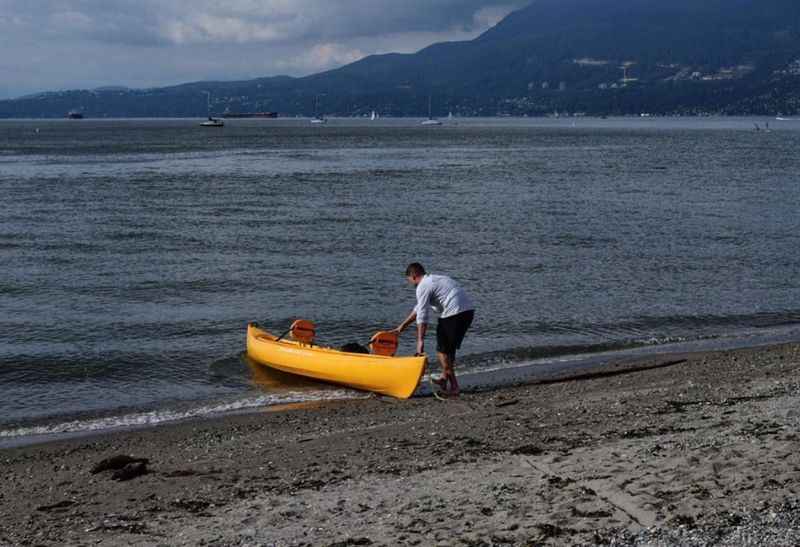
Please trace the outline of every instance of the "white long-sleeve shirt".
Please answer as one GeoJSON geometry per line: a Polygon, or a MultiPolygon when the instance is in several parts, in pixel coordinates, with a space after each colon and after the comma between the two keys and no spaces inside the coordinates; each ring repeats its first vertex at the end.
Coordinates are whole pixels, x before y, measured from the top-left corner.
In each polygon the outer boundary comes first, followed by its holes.
{"type": "Polygon", "coordinates": [[[469,310],[473,310],[474,306],[471,300],[464,290],[452,278],[442,275],[426,274],[416,288],[417,305],[415,309],[417,316],[417,324],[429,323],[431,309],[439,313],[441,318],[447,318],[469,310]]]}

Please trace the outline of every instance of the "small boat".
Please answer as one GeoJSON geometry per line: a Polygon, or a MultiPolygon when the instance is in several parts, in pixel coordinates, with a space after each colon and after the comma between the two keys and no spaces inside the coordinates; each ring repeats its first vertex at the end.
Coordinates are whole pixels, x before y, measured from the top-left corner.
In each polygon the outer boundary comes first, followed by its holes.
{"type": "Polygon", "coordinates": [[[76,120],[82,119],[84,118],[84,114],[78,111],[74,110],[72,110],[67,114],[67,118],[69,119],[76,120]]]}
{"type": "Polygon", "coordinates": [[[224,127],[224,121],[218,118],[212,117],[211,112],[211,100],[210,102],[211,95],[210,91],[203,91],[203,93],[207,94],[207,120],[200,124],[201,127],[224,127]]]}
{"type": "Polygon", "coordinates": [[[220,119],[211,117],[209,115],[208,119],[200,124],[203,127],[224,127],[224,121],[220,119]]]}
{"type": "Polygon", "coordinates": [[[378,119],[378,115],[375,110],[372,110],[370,119],[372,120],[370,121],[374,121],[378,119]]]}
{"type": "Polygon", "coordinates": [[[255,323],[249,323],[247,331],[247,356],[259,364],[285,372],[366,391],[374,392],[402,399],[410,397],[416,389],[423,375],[426,364],[426,357],[396,357],[388,355],[380,346],[394,335],[394,348],[391,352],[396,351],[396,333],[378,333],[371,342],[372,354],[352,353],[313,344],[314,327],[312,323],[300,320],[294,323],[291,330],[293,340],[284,340],[282,336],[276,336],[261,328],[255,323]]]}
{"type": "Polygon", "coordinates": [[[328,123],[324,115],[319,115],[319,106],[320,102],[319,99],[319,95],[315,96],[314,116],[310,120],[311,124],[319,125],[328,123]]]}
{"type": "Polygon", "coordinates": [[[443,123],[437,119],[433,118],[432,113],[432,96],[429,95],[429,114],[428,119],[423,121],[420,125],[427,126],[439,126],[443,123]]]}

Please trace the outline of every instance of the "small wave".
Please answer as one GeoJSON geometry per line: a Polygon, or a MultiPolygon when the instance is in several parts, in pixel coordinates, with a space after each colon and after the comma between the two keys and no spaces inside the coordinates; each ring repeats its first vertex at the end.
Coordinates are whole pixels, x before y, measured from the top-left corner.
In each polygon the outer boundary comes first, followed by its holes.
{"type": "Polygon", "coordinates": [[[498,332],[520,336],[560,336],[565,334],[579,338],[587,336],[591,337],[590,345],[599,337],[599,343],[626,344],[652,343],[663,339],[667,344],[674,337],[717,335],[736,332],[743,329],[775,327],[800,323],[800,310],[794,309],[781,310],[781,311],[746,314],[729,314],[725,315],[709,314],[650,316],[643,315],[610,322],[573,322],[557,321],[549,322],[521,320],[512,325],[502,325],[502,330],[495,331],[493,325],[482,333],[487,334],[498,332]]]}
{"type": "MultiPolygon", "coordinates": [[[[460,363],[472,369],[490,369],[514,366],[516,364],[528,364],[532,361],[554,359],[567,356],[582,355],[624,350],[647,345],[642,342],[632,342],[612,342],[592,344],[558,345],[527,347],[522,347],[484,353],[472,354],[460,359],[460,363]]],[[[651,343],[657,343],[654,339],[651,343]]]]}
{"type": "Polygon", "coordinates": [[[76,420],[53,424],[29,426],[5,430],[0,430],[0,439],[6,439],[79,434],[151,426],[244,411],[256,408],[295,403],[366,398],[363,393],[345,390],[327,390],[308,392],[292,392],[270,395],[265,395],[182,410],[165,409],[124,415],[82,420],[76,420]]]}
{"type": "MultiPolygon", "coordinates": [[[[0,283],[0,295],[7,296],[16,296],[34,293],[36,288],[31,285],[26,285],[15,283],[0,283]]],[[[0,243],[0,250],[4,249],[0,243]]]]}
{"type": "Polygon", "coordinates": [[[106,234],[106,239],[117,242],[122,242],[131,240],[136,241],[152,241],[171,238],[171,235],[155,231],[133,230],[135,231],[116,231],[106,234]]]}
{"type": "Polygon", "coordinates": [[[97,253],[103,251],[104,247],[96,243],[92,243],[80,241],[58,241],[46,243],[36,244],[34,245],[42,250],[51,251],[64,251],[90,254],[91,253],[97,253]]]}
{"type": "MultiPolygon", "coordinates": [[[[570,360],[595,355],[641,349],[695,342],[706,342],[725,337],[721,334],[698,334],[691,336],[668,335],[640,337],[623,340],[594,343],[567,345],[548,345],[528,347],[520,347],[503,350],[466,355],[459,362],[472,371],[487,371],[531,365],[531,363],[570,360]]],[[[731,333],[727,336],[736,337],[735,333],[731,333]]]]}

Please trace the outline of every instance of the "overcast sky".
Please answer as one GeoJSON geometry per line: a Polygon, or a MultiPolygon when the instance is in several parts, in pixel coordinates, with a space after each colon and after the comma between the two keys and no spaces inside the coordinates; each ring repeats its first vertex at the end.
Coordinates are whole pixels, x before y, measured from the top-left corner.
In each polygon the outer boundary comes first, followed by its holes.
{"type": "Polygon", "coordinates": [[[530,0],[0,0],[0,99],[41,91],[119,85],[141,88],[210,79],[229,80],[283,74],[298,76],[336,67],[374,53],[412,52],[438,41],[472,39],[530,0]]]}

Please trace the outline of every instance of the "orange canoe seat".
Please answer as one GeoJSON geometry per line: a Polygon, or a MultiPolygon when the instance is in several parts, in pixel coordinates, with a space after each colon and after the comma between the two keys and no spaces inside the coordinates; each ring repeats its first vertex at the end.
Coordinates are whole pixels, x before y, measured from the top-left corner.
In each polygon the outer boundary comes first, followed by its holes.
{"type": "Polygon", "coordinates": [[[372,354],[392,357],[396,354],[398,347],[398,334],[395,332],[382,331],[377,333],[371,338],[369,346],[372,354]]]}
{"type": "Polygon", "coordinates": [[[301,320],[295,320],[291,327],[291,335],[293,339],[303,344],[313,345],[315,335],[315,324],[311,321],[299,319],[301,320]]]}

